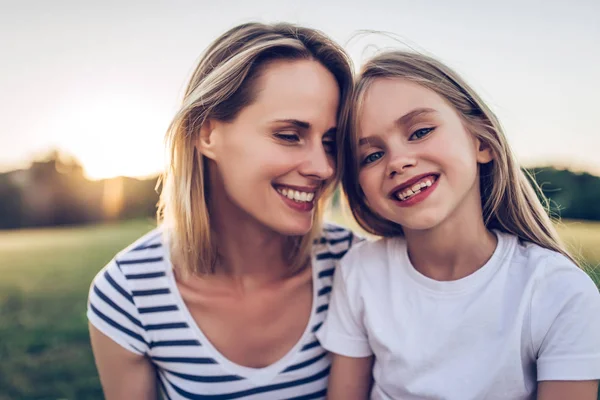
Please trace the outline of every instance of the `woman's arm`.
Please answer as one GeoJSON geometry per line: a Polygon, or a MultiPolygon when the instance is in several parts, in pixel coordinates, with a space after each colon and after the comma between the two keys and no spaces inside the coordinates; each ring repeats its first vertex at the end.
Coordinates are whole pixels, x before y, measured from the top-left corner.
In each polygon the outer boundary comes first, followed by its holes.
{"type": "Polygon", "coordinates": [[[539,381],[537,399],[540,400],[560,400],[567,399],[590,400],[596,400],[598,395],[598,380],[590,380],[586,381],[539,381]]]}
{"type": "Polygon", "coordinates": [[[334,354],[329,380],[327,398],[330,400],[365,400],[369,398],[369,394],[372,383],[372,374],[373,356],[357,358],[350,357],[334,354]]]}
{"type": "Polygon", "coordinates": [[[132,399],[149,400],[157,399],[155,372],[153,366],[145,356],[136,354],[125,349],[97,329],[89,323],[91,342],[96,364],[99,374],[104,393],[105,399],[110,400],[128,400],[132,399]]]}

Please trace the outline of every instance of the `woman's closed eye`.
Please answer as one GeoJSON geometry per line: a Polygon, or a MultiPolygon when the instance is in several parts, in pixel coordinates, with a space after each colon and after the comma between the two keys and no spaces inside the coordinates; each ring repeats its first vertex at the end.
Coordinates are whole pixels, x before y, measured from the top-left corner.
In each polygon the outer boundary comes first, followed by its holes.
{"type": "Polygon", "coordinates": [[[418,140],[423,138],[430,134],[435,128],[433,127],[429,127],[431,128],[422,128],[415,131],[410,135],[409,140],[418,140]]]}
{"type": "Polygon", "coordinates": [[[300,141],[300,137],[298,133],[291,131],[282,131],[284,132],[279,132],[274,135],[277,138],[283,141],[293,143],[298,142],[300,141]]]}
{"type": "Polygon", "coordinates": [[[383,151],[378,151],[369,154],[363,158],[362,164],[363,166],[366,165],[370,164],[378,160],[383,157],[383,151]]]}

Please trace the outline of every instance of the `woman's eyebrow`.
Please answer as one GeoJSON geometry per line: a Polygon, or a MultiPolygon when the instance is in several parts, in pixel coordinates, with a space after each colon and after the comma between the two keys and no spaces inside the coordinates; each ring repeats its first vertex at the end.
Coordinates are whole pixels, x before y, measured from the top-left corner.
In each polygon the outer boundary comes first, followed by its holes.
{"type": "MultiPolygon", "coordinates": [[[[308,130],[311,128],[311,124],[308,122],[295,119],[278,119],[273,121],[274,123],[278,123],[289,124],[303,130],[308,130]]],[[[334,138],[337,131],[337,127],[335,126],[330,128],[322,135],[327,136],[334,136],[334,138]]]]}
{"type": "Polygon", "coordinates": [[[303,121],[295,119],[278,119],[273,121],[273,122],[278,123],[285,123],[296,126],[297,127],[301,129],[307,130],[311,128],[311,124],[305,121],[303,121]]]}

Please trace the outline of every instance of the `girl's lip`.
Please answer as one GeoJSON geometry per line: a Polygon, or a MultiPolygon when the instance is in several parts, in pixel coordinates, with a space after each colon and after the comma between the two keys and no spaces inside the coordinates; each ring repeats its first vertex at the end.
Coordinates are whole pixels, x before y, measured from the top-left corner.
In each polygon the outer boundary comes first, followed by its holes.
{"type": "Polygon", "coordinates": [[[396,197],[392,198],[396,205],[400,207],[410,207],[420,203],[426,199],[437,187],[439,180],[439,176],[432,185],[423,189],[422,191],[405,200],[401,200],[396,197]]]}
{"type": "Polygon", "coordinates": [[[396,199],[395,193],[406,188],[410,187],[420,180],[426,177],[430,176],[434,176],[436,178],[436,182],[439,175],[440,174],[434,173],[426,173],[414,177],[393,188],[389,193],[389,197],[396,199]]]}

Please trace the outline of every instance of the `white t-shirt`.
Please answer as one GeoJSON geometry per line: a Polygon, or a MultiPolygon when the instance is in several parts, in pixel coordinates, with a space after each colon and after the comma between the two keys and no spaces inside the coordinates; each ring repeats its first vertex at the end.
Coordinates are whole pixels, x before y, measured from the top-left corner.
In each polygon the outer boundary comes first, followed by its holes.
{"type": "Polygon", "coordinates": [[[363,243],[354,247],[343,259],[334,279],[332,298],[327,319],[318,334],[323,347],[335,353],[351,357],[375,356],[371,399],[454,399],[458,400],[505,399],[534,399],[538,380],[595,380],[600,378],[600,294],[591,279],[564,256],[532,244],[524,244],[512,235],[496,232],[498,245],[490,260],[481,268],[467,277],[454,281],[436,281],[421,274],[410,264],[405,239],[395,238],[363,243]]]}

